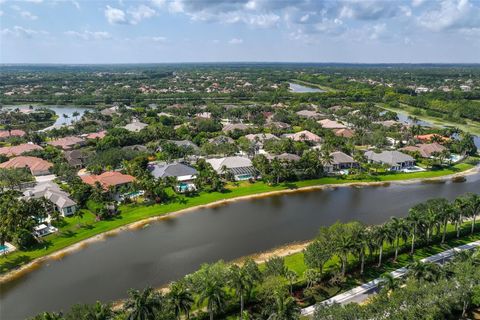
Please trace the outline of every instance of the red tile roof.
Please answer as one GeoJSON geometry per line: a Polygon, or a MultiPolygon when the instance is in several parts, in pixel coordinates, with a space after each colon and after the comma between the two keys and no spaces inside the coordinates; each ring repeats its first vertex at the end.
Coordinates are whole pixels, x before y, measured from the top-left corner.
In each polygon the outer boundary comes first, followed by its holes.
{"type": "Polygon", "coordinates": [[[78,144],[80,144],[84,142],[84,140],[78,137],[72,136],[68,136],[70,137],[66,137],[54,140],[48,143],[50,144],[50,145],[62,148],[63,149],[69,149],[78,144]]]}
{"type": "Polygon", "coordinates": [[[103,139],[106,135],[106,131],[99,131],[101,132],[91,133],[86,136],[87,139],[103,139]]]}
{"type": "Polygon", "coordinates": [[[426,134],[424,135],[419,135],[415,136],[415,138],[423,142],[429,142],[434,138],[439,138],[440,141],[445,142],[449,141],[450,140],[448,137],[444,137],[438,134],[426,134]]]}
{"type": "Polygon", "coordinates": [[[4,147],[0,148],[0,154],[5,155],[9,157],[16,156],[23,154],[23,153],[35,150],[42,150],[43,148],[35,144],[27,143],[23,143],[25,144],[16,145],[18,146],[4,147]]]}
{"type": "Polygon", "coordinates": [[[11,131],[5,130],[0,130],[0,139],[5,139],[11,137],[23,137],[26,133],[22,130],[18,130],[14,129],[16,130],[9,130],[11,131]]]}
{"type": "Polygon", "coordinates": [[[102,187],[107,191],[111,186],[115,186],[130,183],[136,179],[130,175],[126,175],[116,171],[108,171],[110,172],[105,172],[99,175],[93,175],[81,176],[82,181],[87,184],[94,186],[98,181],[102,187]]]}
{"type": "Polygon", "coordinates": [[[0,168],[17,168],[15,169],[24,168],[29,168],[33,175],[37,175],[48,174],[49,169],[53,166],[53,164],[40,158],[27,156],[18,156],[20,157],[15,157],[5,162],[0,164],[0,168]]]}

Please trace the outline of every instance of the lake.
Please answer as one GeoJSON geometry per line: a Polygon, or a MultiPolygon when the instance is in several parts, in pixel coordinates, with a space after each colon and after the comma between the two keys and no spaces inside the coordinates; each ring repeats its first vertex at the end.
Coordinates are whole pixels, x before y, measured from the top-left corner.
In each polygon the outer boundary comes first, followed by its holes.
{"type": "Polygon", "coordinates": [[[322,92],[326,92],[326,91],[319,88],[309,87],[301,85],[294,83],[289,83],[289,89],[291,92],[298,93],[303,93],[322,92]]]}
{"type": "MultiPolygon", "coordinates": [[[[76,120],[80,119],[84,112],[90,108],[85,107],[73,106],[63,106],[57,105],[41,106],[35,105],[37,106],[32,106],[32,109],[37,110],[35,109],[44,108],[49,109],[55,112],[58,117],[52,127],[59,127],[63,125],[70,125],[76,120]],[[75,118],[73,115],[74,112],[78,112],[80,115],[75,118]],[[63,117],[64,114],[68,116],[68,118],[63,117]]],[[[13,106],[4,106],[3,109],[10,109],[12,110],[17,108],[21,110],[26,109],[30,109],[28,105],[17,105],[13,106]]]]}
{"type": "Polygon", "coordinates": [[[201,264],[222,259],[227,261],[240,257],[267,250],[296,241],[312,239],[320,227],[330,225],[337,221],[357,220],[369,224],[380,224],[393,216],[404,217],[409,208],[418,203],[434,197],[445,197],[451,200],[465,192],[480,192],[480,173],[468,177],[464,183],[420,183],[409,184],[393,183],[389,186],[363,187],[339,187],[330,189],[286,194],[263,198],[240,201],[214,208],[200,209],[154,223],[144,229],[121,232],[116,236],[90,245],[57,261],[49,261],[30,273],[2,286],[0,292],[2,319],[17,320],[43,311],[66,310],[75,303],[93,303],[97,300],[110,301],[126,297],[128,288],[143,288],[149,285],[158,287],[198,269],[201,264]]]}

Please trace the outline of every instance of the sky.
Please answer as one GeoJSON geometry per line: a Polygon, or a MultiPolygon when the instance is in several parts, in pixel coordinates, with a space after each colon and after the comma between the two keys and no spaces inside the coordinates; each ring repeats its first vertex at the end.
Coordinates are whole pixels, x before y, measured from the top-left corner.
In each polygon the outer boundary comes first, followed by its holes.
{"type": "Polygon", "coordinates": [[[391,0],[387,1],[353,0],[142,0],[135,1],[119,0],[108,1],[84,0],[0,0],[0,63],[140,63],[253,61],[258,62],[336,62],[359,63],[480,63],[480,0],[391,0]]]}

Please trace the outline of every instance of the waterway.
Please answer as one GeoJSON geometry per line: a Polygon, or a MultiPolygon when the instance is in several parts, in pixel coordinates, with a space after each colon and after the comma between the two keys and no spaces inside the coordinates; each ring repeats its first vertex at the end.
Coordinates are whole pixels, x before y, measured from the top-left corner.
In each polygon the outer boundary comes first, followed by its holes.
{"type": "Polygon", "coordinates": [[[357,220],[369,224],[379,224],[394,216],[405,216],[409,208],[418,203],[434,197],[445,197],[451,200],[466,192],[480,192],[480,172],[467,177],[465,182],[393,184],[387,186],[351,187],[339,187],[330,189],[286,194],[240,201],[214,208],[199,209],[154,223],[144,229],[125,231],[66,256],[60,260],[49,261],[28,274],[1,286],[0,295],[0,318],[11,320],[22,319],[43,311],[68,310],[74,303],[92,303],[97,300],[108,301],[125,298],[128,288],[143,288],[149,285],[158,287],[194,271],[203,263],[216,261],[222,259],[227,261],[294,242],[313,238],[320,227],[332,224],[337,221],[357,220]]]}
{"type": "MultiPolygon", "coordinates": [[[[55,112],[57,116],[55,123],[51,127],[55,127],[57,128],[63,125],[70,125],[75,121],[81,118],[82,116],[88,108],[84,107],[76,106],[69,106],[53,105],[43,106],[37,105],[33,105],[31,109],[35,110],[37,109],[44,108],[49,109],[55,112]],[[77,111],[80,115],[75,117],[76,116],[72,115],[77,111]],[[64,117],[65,114],[68,117],[64,117]]],[[[17,105],[13,106],[4,106],[3,109],[19,109],[20,111],[24,110],[26,112],[30,111],[30,106],[24,105],[17,105]]]]}
{"type": "Polygon", "coordinates": [[[291,92],[298,93],[303,93],[322,92],[326,92],[326,91],[319,88],[309,87],[294,83],[289,83],[289,88],[291,92]]]}

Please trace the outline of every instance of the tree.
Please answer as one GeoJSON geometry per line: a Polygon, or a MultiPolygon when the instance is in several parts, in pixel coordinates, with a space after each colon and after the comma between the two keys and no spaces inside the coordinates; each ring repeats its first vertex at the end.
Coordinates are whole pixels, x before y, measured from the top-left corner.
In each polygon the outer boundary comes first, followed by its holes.
{"type": "Polygon", "coordinates": [[[154,320],[157,312],[161,307],[162,303],[160,295],[156,292],[150,287],[148,287],[141,292],[138,290],[131,290],[128,292],[129,296],[123,308],[127,313],[127,320],[154,320]]]}
{"type": "Polygon", "coordinates": [[[287,270],[285,274],[285,277],[289,283],[289,289],[291,295],[293,292],[293,285],[298,278],[298,276],[296,272],[292,270],[287,270]]]}
{"type": "Polygon", "coordinates": [[[456,199],[458,204],[458,205],[464,213],[463,215],[467,217],[472,219],[471,222],[471,234],[473,234],[475,229],[476,219],[480,212],[480,195],[472,193],[468,193],[456,199]]]}
{"type": "Polygon", "coordinates": [[[388,292],[396,289],[399,287],[399,281],[398,279],[393,277],[391,273],[386,273],[386,274],[382,276],[380,284],[381,289],[382,289],[388,292]]]}
{"type": "Polygon", "coordinates": [[[397,261],[400,239],[402,239],[406,240],[406,239],[408,235],[408,228],[407,224],[405,220],[400,218],[392,217],[390,222],[386,224],[390,234],[393,234],[393,242],[395,249],[394,261],[397,261]]]}
{"type": "Polygon", "coordinates": [[[228,283],[232,289],[234,289],[237,296],[240,300],[240,319],[242,319],[244,310],[244,298],[247,293],[251,291],[256,280],[249,272],[248,267],[245,266],[241,267],[235,264],[230,266],[229,271],[228,283]]]}
{"type": "Polygon", "coordinates": [[[420,203],[411,208],[407,217],[407,222],[410,228],[411,242],[411,249],[410,254],[413,255],[415,246],[415,242],[418,229],[418,227],[422,221],[422,216],[425,211],[426,211],[425,204],[421,203],[420,203]]]}
{"type": "Polygon", "coordinates": [[[224,308],[227,299],[227,295],[224,289],[226,282],[226,278],[227,270],[223,262],[218,262],[214,264],[205,264],[196,272],[191,277],[192,285],[198,296],[198,303],[200,305],[206,302],[210,320],[214,320],[214,314],[220,311],[224,308]]]}
{"type": "Polygon", "coordinates": [[[378,264],[377,266],[380,267],[382,263],[383,251],[383,246],[385,241],[388,237],[388,230],[385,225],[382,225],[378,226],[374,226],[371,235],[374,242],[378,248],[379,249],[378,264]]]}
{"type": "Polygon", "coordinates": [[[167,300],[172,307],[173,307],[176,319],[181,319],[181,315],[184,314],[187,319],[189,319],[190,313],[191,308],[194,302],[194,298],[187,285],[185,281],[179,280],[181,281],[173,282],[169,287],[170,290],[167,295],[167,300]]]}
{"type": "Polygon", "coordinates": [[[286,273],[287,269],[285,265],[284,258],[282,257],[274,256],[266,261],[265,264],[265,270],[264,272],[266,276],[284,276],[286,273]]]}
{"type": "MultiPolygon", "coordinates": [[[[305,248],[304,252],[304,256],[305,264],[310,268],[318,268],[320,271],[320,273],[323,273],[323,268],[325,263],[331,258],[333,253],[332,247],[332,243],[324,237],[319,236],[311,243],[305,248]]],[[[322,234],[322,232],[319,233],[322,234]]]]}
{"type": "Polygon", "coordinates": [[[441,267],[435,263],[425,262],[416,261],[408,266],[408,276],[419,280],[430,281],[428,282],[436,281],[440,277],[441,273],[441,267]]]}

